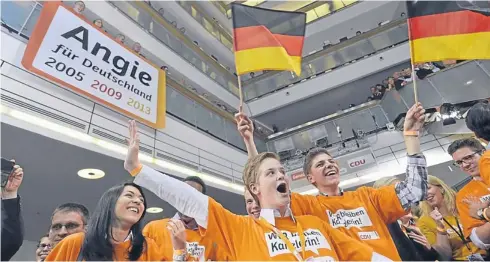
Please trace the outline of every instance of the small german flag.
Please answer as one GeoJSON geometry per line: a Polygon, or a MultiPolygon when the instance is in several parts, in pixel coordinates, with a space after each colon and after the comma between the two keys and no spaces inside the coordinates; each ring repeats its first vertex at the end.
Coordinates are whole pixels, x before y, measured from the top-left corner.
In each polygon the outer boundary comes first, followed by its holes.
{"type": "Polygon", "coordinates": [[[457,60],[490,59],[490,8],[488,1],[407,1],[407,8],[409,20],[409,32],[413,63],[447,60],[452,59],[457,60]]]}
{"type": "Polygon", "coordinates": [[[235,59],[237,74],[241,75],[245,73],[263,70],[285,70],[294,71],[298,77],[301,73],[301,61],[306,25],[306,14],[301,12],[291,12],[271,10],[256,7],[252,7],[239,4],[232,4],[232,15],[234,31],[234,39],[235,59]]]}

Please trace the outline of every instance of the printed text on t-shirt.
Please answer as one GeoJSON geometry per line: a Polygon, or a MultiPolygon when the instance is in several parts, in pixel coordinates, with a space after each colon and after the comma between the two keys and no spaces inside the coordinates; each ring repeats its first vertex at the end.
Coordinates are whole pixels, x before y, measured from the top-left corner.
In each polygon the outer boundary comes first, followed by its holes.
{"type": "Polygon", "coordinates": [[[372,223],[367,212],[364,207],[359,207],[359,208],[347,210],[341,209],[334,213],[329,210],[326,211],[330,221],[331,226],[335,228],[344,227],[348,229],[351,227],[355,227],[359,228],[367,226],[372,226],[372,223]]]}
{"type": "MultiPolygon", "coordinates": [[[[311,251],[318,255],[318,249],[331,249],[326,239],[323,235],[319,230],[312,229],[304,230],[305,242],[305,251],[311,251]]],[[[278,236],[273,232],[265,233],[265,236],[270,256],[272,257],[283,254],[291,253],[288,248],[285,242],[278,236]]],[[[299,234],[295,232],[292,233],[288,231],[282,231],[282,233],[292,244],[296,250],[300,252],[302,248],[301,246],[302,244],[300,240],[299,234]]]]}

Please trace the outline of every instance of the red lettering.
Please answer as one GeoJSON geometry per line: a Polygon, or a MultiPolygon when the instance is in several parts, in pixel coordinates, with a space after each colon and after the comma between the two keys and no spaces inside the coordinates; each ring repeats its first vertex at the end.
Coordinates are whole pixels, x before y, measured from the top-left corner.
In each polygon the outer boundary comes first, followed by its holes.
{"type": "Polygon", "coordinates": [[[349,166],[353,168],[356,167],[363,165],[367,162],[365,161],[367,160],[364,159],[360,160],[354,161],[349,164],[349,166]]]}

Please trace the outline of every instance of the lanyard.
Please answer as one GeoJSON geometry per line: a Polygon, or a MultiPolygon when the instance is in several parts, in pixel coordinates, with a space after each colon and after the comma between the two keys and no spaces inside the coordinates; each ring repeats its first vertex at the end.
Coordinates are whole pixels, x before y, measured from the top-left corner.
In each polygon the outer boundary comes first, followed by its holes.
{"type": "Polygon", "coordinates": [[[303,257],[305,257],[305,247],[306,243],[303,229],[299,221],[296,221],[297,228],[297,232],[300,238],[300,242],[302,251],[302,256],[300,255],[289,239],[282,234],[278,229],[266,221],[264,218],[260,217],[260,219],[254,221],[256,221],[260,225],[268,229],[273,231],[287,246],[289,251],[295,256],[298,261],[303,261],[303,257]]]}
{"type": "Polygon", "coordinates": [[[451,225],[444,217],[443,220],[455,233],[456,233],[463,242],[467,248],[470,252],[471,253],[473,253],[468,243],[464,237],[463,232],[463,231],[460,226],[459,221],[457,217],[455,217],[456,223],[459,230],[458,230],[451,225]]]}

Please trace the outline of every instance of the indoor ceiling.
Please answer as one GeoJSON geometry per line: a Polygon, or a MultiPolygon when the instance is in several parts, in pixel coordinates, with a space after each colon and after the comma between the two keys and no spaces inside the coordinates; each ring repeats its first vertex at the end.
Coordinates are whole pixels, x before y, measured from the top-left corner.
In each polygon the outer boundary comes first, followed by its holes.
{"type": "MultiPolygon", "coordinates": [[[[385,70],[342,86],[335,88],[305,99],[259,116],[255,116],[256,119],[269,126],[275,125],[281,130],[294,127],[305,123],[334,113],[342,109],[347,109],[351,103],[357,105],[364,103],[371,94],[370,87],[380,82],[395,72],[405,68],[410,67],[410,63],[403,63],[385,70]]],[[[324,78],[328,82],[328,74],[318,76],[324,78]]]]}
{"type": "MultiPolygon", "coordinates": [[[[455,187],[460,188],[462,183],[468,182],[469,176],[462,171],[458,168],[452,165],[453,161],[450,161],[443,163],[428,167],[429,174],[437,177],[444,181],[448,186],[455,188],[455,187]]],[[[354,187],[350,187],[345,190],[351,191],[363,186],[373,186],[374,181],[368,183],[354,187]]],[[[406,174],[400,174],[396,176],[401,180],[403,180],[406,174]]],[[[381,167],[384,164],[380,164],[381,167]]]]}
{"type": "MultiPolygon", "coordinates": [[[[15,160],[24,170],[24,179],[19,191],[22,202],[22,211],[25,227],[25,240],[38,241],[40,236],[47,233],[50,223],[51,214],[55,207],[66,202],[76,202],[84,205],[92,212],[104,191],[115,185],[132,179],[123,168],[123,161],[118,159],[114,158],[68,144],[3,123],[1,123],[1,149],[2,157],[15,160]],[[94,168],[103,170],[106,174],[103,178],[96,180],[87,180],[76,175],[79,169],[94,168]]],[[[243,196],[208,186],[207,193],[232,212],[239,214],[246,214],[245,210],[243,196]]],[[[151,193],[145,191],[149,207],[163,207],[163,213],[154,214],[146,213],[145,222],[156,219],[173,216],[176,212],[174,208],[151,193]]]]}

